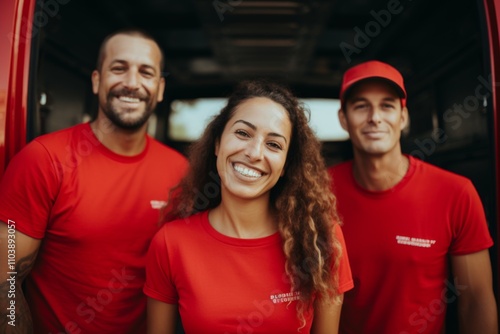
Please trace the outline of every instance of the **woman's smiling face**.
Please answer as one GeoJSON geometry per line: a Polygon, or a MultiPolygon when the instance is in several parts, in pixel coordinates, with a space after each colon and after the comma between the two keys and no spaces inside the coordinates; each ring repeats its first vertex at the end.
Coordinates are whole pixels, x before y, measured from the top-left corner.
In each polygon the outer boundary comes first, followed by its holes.
{"type": "Polygon", "coordinates": [[[281,105],[267,98],[255,97],[243,101],[236,109],[226,125],[220,139],[216,145],[215,153],[217,157],[217,169],[220,176],[223,196],[234,196],[246,199],[254,199],[263,196],[269,196],[269,192],[284,173],[284,168],[291,139],[292,125],[287,112],[281,105]]]}

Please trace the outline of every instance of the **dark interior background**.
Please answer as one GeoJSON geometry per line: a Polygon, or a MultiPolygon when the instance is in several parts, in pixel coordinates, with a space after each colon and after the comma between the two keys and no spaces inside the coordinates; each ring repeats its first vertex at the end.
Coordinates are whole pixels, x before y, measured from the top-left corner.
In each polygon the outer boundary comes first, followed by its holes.
{"type": "MultiPolygon", "coordinates": [[[[411,124],[403,141],[404,151],[429,162],[471,178],[482,197],[492,234],[496,235],[493,147],[489,57],[486,28],[482,1],[470,0],[337,0],[333,1],[171,0],[63,0],[37,1],[35,13],[31,83],[29,122],[29,138],[82,122],[85,115],[93,115],[97,109],[96,101],[91,91],[90,75],[95,66],[99,44],[108,33],[122,27],[135,26],[146,30],[156,38],[165,52],[167,77],[166,99],[157,108],[158,125],[155,134],[158,139],[184,152],[187,143],[169,141],[167,126],[170,102],[175,99],[227,96],[233,84],[240,80],[255,77],[272,77],[287,82],[299,97],[337,98],[342,74],[350,66],[369,59],[377,59],[391,63],[402,72],[406,80],[411,124]],[[40,102],[42,92],[48,99],[43,106],[40,102]]],[[[351,158],[350,142],[324,142],[323,153],[329,165],[351,158]]],[[[448,333],[456,333],[455,316],[452,305],[449,317],[448,333]]],[[[496,276],[496,250],[491,251],[496,276]]]]}

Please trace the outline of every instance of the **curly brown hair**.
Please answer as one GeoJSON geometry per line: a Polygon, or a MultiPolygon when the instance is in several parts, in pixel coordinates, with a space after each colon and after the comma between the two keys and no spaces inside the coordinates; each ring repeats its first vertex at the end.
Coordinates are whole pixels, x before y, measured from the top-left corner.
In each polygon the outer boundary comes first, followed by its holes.
{"type": "Polygon", "coordinates": [[[339,218],[335,209],[335,198],[330,189],[331,181],[321,154],[321,145],[308,124],[308,112],[288,88],[280,84],[263,79],[241,82],[236,87],[222,111],[212,119],[199,140],[190,146],[188,153],[190,168],[185,177],[173,192],[171,202],[164,212],[168,212],[163,221],[186,216],[218,206],[221,201],[220,180],[216,166],[215,146],[222,134],[225,126],[239,105],[250,98],[265,97],[283,106],[289,116],[292,126],[291,141],[287,155],[284,175],[270,191],[270,203],[275,212],[286,258],[285,269],[294,291],[300,291],[300,301],[297,307],[299,318],[304,326],[304,313],[312,304],[316,298],[322,301],[331,302],[338,296],[337,290],[338,280],[337,270],[341,253],[341,247],[333,232],[334,224],[339,223],[339,218]]]}

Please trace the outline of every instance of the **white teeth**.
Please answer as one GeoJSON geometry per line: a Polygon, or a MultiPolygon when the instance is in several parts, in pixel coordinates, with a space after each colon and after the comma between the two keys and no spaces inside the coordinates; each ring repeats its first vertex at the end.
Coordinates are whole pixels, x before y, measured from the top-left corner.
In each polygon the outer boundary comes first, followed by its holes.
{"type": "Polygon", "coordinates": [[[140,102],[140,99],[136,98],[129,97],[125,96],[120,96],[119,99],[121,101],[131,103],[136,103],[140,102]]]}
{"type": "Polygon", "coordinates": [[[237,172],[245,176],[249,177],[253,177],[257,178],[262,176],[262,174],[254,170],[249,169],[241,166],[239,165],[235,165],[234,168],[237,172]]]}

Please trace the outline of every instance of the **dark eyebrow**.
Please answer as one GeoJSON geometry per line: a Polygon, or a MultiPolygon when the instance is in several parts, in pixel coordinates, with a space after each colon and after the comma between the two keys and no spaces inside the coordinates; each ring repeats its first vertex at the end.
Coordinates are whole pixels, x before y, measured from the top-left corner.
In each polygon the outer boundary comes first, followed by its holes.
{"type": "MultiPolygon", "coordinates": [[[[233,125],[240,122],[246,125],[252,129],[255,130],[257,129],[257,127],[251,123],[244,120],[236,120],[233,124],[233,125]]],[[[282,135],[277,133],[272,132],[268,134],[269,136],[280,137],[287,143],[286,137],[282,135]]]]}
{"type": "MultiPolygon", "coordinates": [[[[128,62],[126,60],[120,59],[114,59],[110,64],[110,66],[115,65],[113,64],[118,63],[122,65],[128,65],[128,62]]],[[[156,70],[154,66],[147,64],[142,64],[138,67],[142,68],[146,68],[150,69],[156,73],[156,70]]]]}
{"type": "Polygon", "coordinates": [[[355,97],[351,98],[349,102],[353,103],[361,101],[366,101],[367,99],[363,97],[355,97]]]}
{"type": "MultiPolygon", "coordinates": [[[[367,101],[367,99],[361,96],[359,97],[353,97],[350,102],[353,103],[363,101],[361,102],[367,101]]],[[[398,99],[399,98],[391,97],[385,97],[381,100],[385,101],[396,102],[398,99]]]]}
{"type": "Polygon", "coordinates": [[[385,97],[383,100],[385,101],[396,102],[398,99],[399,98],[389,97],[385,97]]]}
{"type": "Polygon", "coordinates": [[[117,63],[118,63],[122,65],[126,65],[128,64],[127,61],[119,59],[115,59],[110,63],[110,67],[111,66],[117,63]]]}

